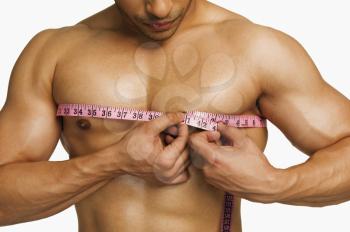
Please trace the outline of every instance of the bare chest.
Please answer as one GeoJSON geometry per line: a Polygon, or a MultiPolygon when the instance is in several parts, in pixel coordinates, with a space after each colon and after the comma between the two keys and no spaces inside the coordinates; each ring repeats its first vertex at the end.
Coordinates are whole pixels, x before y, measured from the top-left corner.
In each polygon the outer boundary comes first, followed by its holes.
{"type": "Polygon", "coordinates": [[[214,111],[220,113],[242,113],[250,108],[252,101],[256,100],[257,94],[252,78],[239,53],[228,50],[226,46],[210,41],[206,42],[184,41],[171,45],[164,46],[156,42],[128,43],[118,44],[117,40],[113,45],[111,41],[96,40],[78,46],[61,61],[56,70],[53,86],[54,97],[57,103],[89,103],[120,106],[143,107],[150,110],[169,111],[178,111],[199,110],[214,111]]]}
{"type": "MultiPolygon", "coordinates": [[[[64,103],[79,103],[128,107],[165,112],[198,110],[208,112],[226,114],[242,114],[247,112],[256,113],[255,103],[259,94],[256,89],[247,69],[241,61],[241,57],[220,44],[210,41],[206,43],[193,41],[185,41],[171,45],[163,46],[155,42],[113,44],[110,40],[104,41],[99,40],[81,45],[65,57],[58,66],[53,84],[54,98],[57,104],[64,103]]],[[[113,131],[115,135],[122,134],[133,126],[136,122],[103,122],[97,119],[87,119],[88,127],[77,124],[78,118],[65,118],[65,125],[70,130],[84,131],[99,132],[113,131]]]]}

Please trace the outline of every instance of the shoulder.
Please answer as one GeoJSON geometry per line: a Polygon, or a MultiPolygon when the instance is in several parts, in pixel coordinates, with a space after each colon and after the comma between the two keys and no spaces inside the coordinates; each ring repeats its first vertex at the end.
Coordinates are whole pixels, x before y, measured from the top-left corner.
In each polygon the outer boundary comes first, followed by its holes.
{"type": "Polygon", "coordinates": [[[300,51],[301,45],[291,36],[279,30],[266,26],[258,24],[245,17],[235,14],[230,17],[228,17],[215,24],[215,31],[225,43],[229,44],[233,50],[239,50],[246,59],[254,59],[254,61],[259,63],[259,58],[263,58],[263,61],[267,56],[271,58],[276,56],[288,53],[288,51],[300,51]]]}
{"type": "Polygon", "coordinates": [[[45,29],[36,33],[32,38],[27,45],[27,47],[36,48],[40,48],[55,49],[58,51],[62,49],[69,41],[73,44],[74,40],[80,39],[84,39],[84,37],[88,36],[92,32],[86,26],[82,25],[73,25],[75,26],[70,26],[58,28],[51,28],[45,29]]]}
{"type": "Polygon", "coordinates": [[[17,74],[15,79],[32,78],[35,83],[46,83],[49,89],[50,84],[55,72],[57,65],[64,56],[65,52],[69,50],[72,45],[85,38],[91,36],[91,32],[87,29],[80,25],[78,26],[72,26],[60,28],[53,28],[45,29],[36,33],[29,41],[21,52],[13,68],[13,74],[17,74]],[[29,75],[30,72],[36,75],[29,75]]]}
{"type": "Polygon", "coordinates": [[[217,27],[221,31],[222,35],[226,35],[227,39],[229,39],[234,42],[238,42],[245,50],[248,53],[246,54],[253,53],[255,57],[259,52],[263,53],[267,51],[272,55],[277,54],[280,52],[286,52],[289,50],[293,50],[296,48],[301,48],[301,46],[296,39],[286,33],[268,26],[257,24],[248,19],[244,17],[236,17],[234,18],[230,18],[219,23],[217,27]]]}
{"type": "Polygon", "coordinates": [[[256,77],[258,77],[262,88],[265,93],[275,94],[288,90],[295,91],[297,88],[300,91],[309,89],[310,90],[316,86],[322,86],[324,82],[313,60],[301,43],[296,39],[290,35],[279,30],[272,28],[258,25],[251,31],[251,39],[249,43],[248,56],[252,62],[256,77]]]}
{"type": "Polygon", "coordinates": [[[217,24],[216,29],[217,34],[219,34],[221,39],[235,52],[239,52],[239,56],[243,57],[247,64],[248,63],[254,67],[261,70],[262,66],[269,67],[280,64],[278,61],[284,62],[297,57],[304,59],[308,59],[309,58],[305,50],[302,46],[296,39],[284,32],[273,28],[255,23],[243,17],[229,19],[221,22],[217,24]]]}
{"type": "Polygon", "coordinates": [[[25,47],[21,55],[29,53],[33,56],[34,54],[37,58],[41,58],[47,61],[58,61],[64,54],[67,51],[75,45],[82,41],[83,41],[97,33],[96,31],[91,29],[87,26],[82,24],[76,24],[78,25],[69,26],[58,28],[51,28],[45,29],[36,33],[31,39],[25,47]]]}
{"type": "Polygon", "coordinates": [[[251,56],[248,57],[255,57],[258,64],[262,61],[274,61],[277,59],[282,58],[282,60],[290,58],[301,55],[306,55],[306,52],[302,45],[292,36],[282,31],[266,26],[255,24],[250,24],[245,28],[244,33],[244,38],[246,42],[247,54],[251,56]]]}
{"type": "Polygon", "coordinates": [[[239,23],[229,22],[226,29],[232,33],[229,37],[239,45],[242,52],[241,56],[245,58],[245,63],[253,75],[261,85],[262,89],[271,88],[272,84],[295,86],[305,85],[309,82],[320,81],[321,77],[312,59],[302,45],[292,36],[282,31],[270,27],[257,24],[250,22],[243,22],[239,23]],[[233,30],[237,35],[236,37],[232,35],[233,30]]]}

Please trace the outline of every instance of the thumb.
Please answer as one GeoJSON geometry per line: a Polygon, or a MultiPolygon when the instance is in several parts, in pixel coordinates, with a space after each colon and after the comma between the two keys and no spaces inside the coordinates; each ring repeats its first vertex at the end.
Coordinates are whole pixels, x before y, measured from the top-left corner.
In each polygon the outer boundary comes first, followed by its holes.
{"type": "Polygon", "coordinates": [[[220,138],[220,133],[217,131],[209,131],[205,133],[207,138],[208,142],[213,142],[217,144],[218,142],[219,144],[220,138]]]}
{"type": "Polygon", "coordinates": [[[213,132],[204,131],[194,134],[192,134],[189,139],[188,143],[193,153],[203,158],[208,162],[211,164],[215,163],[217,159],[217,149],[218,145],[210,141],[212,140],[216,137],[217,138],[219,138],[219,133],[217,132],[213,133],[213,132]]]}
{"type": "Polygon", "coordinates": [[[188,138],[189,136],[189,132],[188,127],[186,124],[182,123],[180,125],[179,123],[178,136],[172,142],[172,143],[167,146],[167,149],[172,149],[178,152],[179,152],[184,149],[187,143],[188,138]]]}
{"type": "Polygon", "coordinates": [[[146,126],[149,130],[151,132],[155,135],[157,135],[169,127],[173,126],[177,124],[178,124],[184,120],[185,114],[181,112],[167,112],[165,113],[159,117],[151,121],[145,123],[145,128],[146,126]]]}
{"type": "Polygon", "coordinates": [[[223,136],[225,142],[223,143],[229,144],[232,146],[238,146],[242,145],[243,140],[246,138],[246,134],[239,129],[237,128],[228,126],[221,122],[219,122],[218,125],[218,130],[222,136],[223,136]],[[227,141],[225,141],[225,140],[229,140],[227,141]]]}

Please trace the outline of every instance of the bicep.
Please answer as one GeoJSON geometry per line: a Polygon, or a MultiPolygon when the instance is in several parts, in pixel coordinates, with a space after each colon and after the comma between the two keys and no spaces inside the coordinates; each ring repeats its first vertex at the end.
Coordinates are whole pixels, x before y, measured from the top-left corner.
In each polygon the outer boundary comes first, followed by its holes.
{"type": "Polygon", "coordinates": [[[331,145],[350,135],[350,101],[334,88],[324,81],[312,60],[302,46],[289,36],[279,34],[277,37],[277,49],[270,49],[272,59],[264,59],[267,70],[261,78],[261,84],[263,93],[259,100],[260,108],[264,116],[266,117],[282,131],[295,147],[309,155],[321,149],[331,145]]]}
{"type": "Polygon", "coordinates": [[[51,94],[51,77],[53,74],[55,65],[52,58],[47,57],[46,43],[52,32],[50,31],[44,31],[35,36],[26,47],[21,54],[16,63],[11,74],[6,101],[0,113],[0,165],[13,162],[48,160],[56,146],[60,135],[60,121],[55,117],[56,106],[51,94]]]}
{"type": "Polygon", "coordinates": [[[263,96],[259,102],[262,113],[274,124],[280,129],[291,142],[296,147],[307,154],[311,155],[318,150],[333,144],[345,137],[350,135],[350,103],[347,99],[328,84],[324,84],[324,86],[320,87],[320,91],[313,91],[303,92],[299,91],[287,92],[275,97],[268,95],[263,96]]]}

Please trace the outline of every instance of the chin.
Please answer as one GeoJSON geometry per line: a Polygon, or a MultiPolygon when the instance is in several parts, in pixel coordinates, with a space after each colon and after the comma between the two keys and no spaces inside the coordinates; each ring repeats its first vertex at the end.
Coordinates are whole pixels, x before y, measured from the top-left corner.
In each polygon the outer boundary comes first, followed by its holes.
{"type": "Polygon", "coordinates": [[[162,41],[166,40],[170,38],[174,35],[175,31],[169,31],[171,32],[165,31],[167,32],[157,33],[150,33],[146,34],[147,37],[153,40],[158,41],[162,41]]]}

